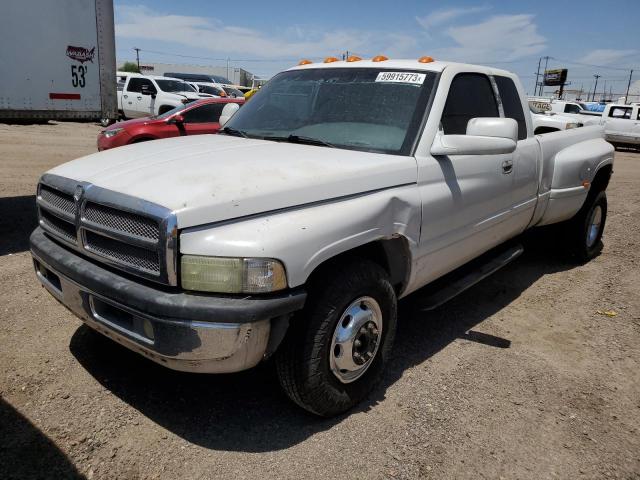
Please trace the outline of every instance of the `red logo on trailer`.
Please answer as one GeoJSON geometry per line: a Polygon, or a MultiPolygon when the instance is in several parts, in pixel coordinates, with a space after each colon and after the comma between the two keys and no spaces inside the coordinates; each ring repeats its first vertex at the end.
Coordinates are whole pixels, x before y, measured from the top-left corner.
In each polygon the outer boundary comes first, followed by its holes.
{"type": "Polygon", "coordinates": [[[91,61],[93,64],[93,60],[95,53],[95,47],[89,49],[82,47],[73,46],[69,45],[66,51],[66,55],[70,58],[79,61],[81,64],[87,61],[91,61]]]}

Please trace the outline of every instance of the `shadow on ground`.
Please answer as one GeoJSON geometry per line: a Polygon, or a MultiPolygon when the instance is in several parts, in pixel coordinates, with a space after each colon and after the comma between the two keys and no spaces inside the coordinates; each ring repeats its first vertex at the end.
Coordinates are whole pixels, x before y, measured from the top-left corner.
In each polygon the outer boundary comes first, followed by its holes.
{"type": "MultiPolygon", "coordinates": [[[[288,400],[281,391],[271,365],[267,363],[249,371],[227,375],[202,375],[174,372],[157,365],[82,326],[73,335],[70,345],[71,352],[89,373],[114,394],[163,427],[193,443],[210,449],[252,452],[273,451],[290,447],[342,421],[347,415],[331,419],[319,419],[303,412],[288,400]]],[[[382,383],[357,411],[367,410],[385,399],[386,389],[395,383],[406,369],[423,362],[457,339],[479,342],[491,348],[498,362],[503,350],[510,347],[510,340],[471,330],[516,299],[521,293],[544,275],[574,267],[539,235],[526,240],[525,254],[513,263],[436,310],[425,312],[420,310],[421,292],[414,293],[400,303],[399,327],[395,345],[395,356],[388,368],[382,383]]]]}
{"type": "Polygon", "coordinates": [[[27,196],[0,197],[0,242],[0,256],[8,254],[21,252],[29,249],[29,237],[31,233],[37,226],[37,215],[35,199],[35,195],[27,196]]]}
{"type": "Polygon", "coordinates": [[[4,480],[23,480],[37,478],[77,479],[86,478],[79,473],[63,452],[57,448],[53,442],[8,403],[0,398],[0,477],[4,480]]]}

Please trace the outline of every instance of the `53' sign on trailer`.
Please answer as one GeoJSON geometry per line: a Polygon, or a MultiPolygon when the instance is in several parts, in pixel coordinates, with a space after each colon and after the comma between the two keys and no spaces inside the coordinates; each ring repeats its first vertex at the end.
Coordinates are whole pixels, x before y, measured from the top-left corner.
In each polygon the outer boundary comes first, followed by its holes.
{"type": "Polygon", "coordinates": [[[117,101],[115,79],[115,51],[113,5],[112,0],[55,0],[3,0],[0,21],[0,63],[3,67],[0,77],[0,118],[47,119],[117,119],[117,101]]]}

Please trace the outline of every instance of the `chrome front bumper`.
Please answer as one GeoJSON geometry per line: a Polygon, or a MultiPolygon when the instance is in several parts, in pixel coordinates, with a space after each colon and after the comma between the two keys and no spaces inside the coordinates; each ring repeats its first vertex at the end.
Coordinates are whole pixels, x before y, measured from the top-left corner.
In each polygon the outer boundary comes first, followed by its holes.
{"type": "Polygon", "coordinates": [[[272,320],[285,318],[294,311],[302,308],[306,296],[302,292],[275,298],[231,298],[168,292],[130,280],[78,256],[49,239],[39,228],[31,235],[31,248],[37,277],[45,288],[61,303],[92,328],[156,362],[175,370],[209,373],[235,372],[251,368],[260,362],[268,351],[275,348],[271,332],[272,320]]]}

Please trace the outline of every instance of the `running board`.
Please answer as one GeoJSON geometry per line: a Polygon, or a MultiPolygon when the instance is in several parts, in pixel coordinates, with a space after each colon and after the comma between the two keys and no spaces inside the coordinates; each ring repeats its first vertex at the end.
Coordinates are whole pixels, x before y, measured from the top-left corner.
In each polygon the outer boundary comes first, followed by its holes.
{"type": "Polygon", "coordinates": [[[423,294],[418,293],[421,300],[417,300],[418,308],[425,311],[432,310],[440,306],[500,269],[519,257],[523,252],[523,246],[519,244],[505,249],[493,250],[487,253],[439,279],[426,287],[423,294]]]}

